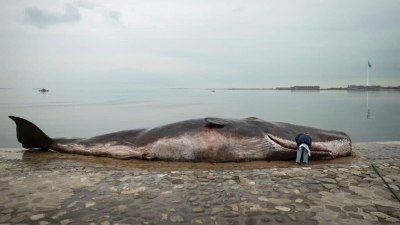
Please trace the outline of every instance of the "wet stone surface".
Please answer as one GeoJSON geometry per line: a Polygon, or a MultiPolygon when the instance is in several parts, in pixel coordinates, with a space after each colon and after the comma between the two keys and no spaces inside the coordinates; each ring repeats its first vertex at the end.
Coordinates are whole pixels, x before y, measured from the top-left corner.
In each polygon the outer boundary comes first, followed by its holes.
{"type": "Polygon", "coordinates": [[[221,168],[193,169],[189,168],[176,170],[147,170],[142,168],[128,167],[121,168],[117,166],[83,162],[78,163],[72,159],[60,161],[28,161],[21,159],[11,159],[0,153],[0,224],[62,224],[66,225],[79,224],[100,224],[104,225],[121,224],[308,224],[400,224],[400,204],[386,187],[381,179],[369,164],[365,164],[365,158],[370,163],[375,163],[377,168],[398,195],[400,186],[400,144],[390,143],[380,144],[358,144],[358,149],[367,148],[358,159],[347,163],[318,165],[317,161],[308,166],[295,166],[291,163],[281,167],[232,169],[221,168]],[[382,148],[389,148],[390,159],[384,158],[382,148]]]}

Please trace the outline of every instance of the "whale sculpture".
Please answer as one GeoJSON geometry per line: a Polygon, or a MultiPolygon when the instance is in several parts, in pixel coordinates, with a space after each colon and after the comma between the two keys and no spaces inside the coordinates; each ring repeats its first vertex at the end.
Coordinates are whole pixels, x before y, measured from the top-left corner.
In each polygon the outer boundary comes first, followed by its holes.
{"type": "Polygon", "coordinates": [[[150,129],[135,129],[106,134],[89,138],[80,138],[70,139],[49,137],[35,125],[27,120],[17,117],[9,116],[17,125],[17,138],[24,148],[43,148],[63,153],[67,153],[107,157],[119,159],[129,159],[134,158],[152,160],[175,161],[208,162],[222,162],[262,160],[295,160],[297,147],[294,138],[298,133],[309,132],[313,140],[311,154],[311,159],[331,159],[350,155],[352,150],[352,141],[344,132],[325,130],[279,122],[268,122],[255,117],[240,119],[207,118],[182,121],[150,129]]]}

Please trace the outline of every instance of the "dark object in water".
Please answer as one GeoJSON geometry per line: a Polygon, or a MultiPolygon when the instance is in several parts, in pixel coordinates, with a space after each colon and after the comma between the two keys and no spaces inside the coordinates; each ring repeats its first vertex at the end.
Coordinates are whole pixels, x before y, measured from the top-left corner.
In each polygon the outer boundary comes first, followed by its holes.
{"type": "Polygon", "coordinates": [[[43,88],[38,91],[40,92],[48,92],[50,91],[44,88],[43,88]]]}

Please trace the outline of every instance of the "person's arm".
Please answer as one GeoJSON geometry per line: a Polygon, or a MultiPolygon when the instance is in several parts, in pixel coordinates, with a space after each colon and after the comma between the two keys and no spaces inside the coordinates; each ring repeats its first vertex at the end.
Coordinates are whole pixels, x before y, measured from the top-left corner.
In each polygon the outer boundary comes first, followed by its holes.
{"type": "Polygon", "coordinates": [[[299,133],[295,138],[296,143],[297,143],[300,135],[299,133]]]}

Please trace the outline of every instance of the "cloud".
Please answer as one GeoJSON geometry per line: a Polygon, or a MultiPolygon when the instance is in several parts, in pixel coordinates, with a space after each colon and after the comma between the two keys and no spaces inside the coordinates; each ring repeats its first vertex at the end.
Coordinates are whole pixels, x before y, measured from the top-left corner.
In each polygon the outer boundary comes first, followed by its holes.
{"type": "Polygon", "coordinates": [[[42,10],[36,7],[30,7],[25,9],[24,12],[27,16],[25,22],[33,26],[40,28],[47,28],[47,27],[59,24],[73,22],[80,21],[81,17],[80,13],[76,7],[70,4],[65,4],[64,7],[64,12],[60,13],[56,13],[48,11],[42,10]]]}
{"type": "Polygon", "coordinates": [[[237,13],[241,13],[245,11],[246,8],[244,6],[240,6],[240,7],[235,8],[231,11],[237,13]]]}
{"type": "Polygon", "coordinates": [[[90,10],[92,10],[96,8],[97,7],[96,5],[89,2],[88,2],[81,0],[76,0],[72,2],[74,3],[74,5],[80,8],[84,8],[90,10]]]}
{"type": "Polygon", "coordinates": [[[90,3],[83,0],[74,0],[73,3],[76,7],[81,8],[87,9],[88,10],[92,10],[97,13],[104,15],[106,19],[108,19],[112,21],[113,22],[119,23],[121,18],[121,13],[119,12],[114,10],[110,10],[101,5],[97,4],[90,3]]]}
{"type": "Polygon", "coordinates": [[[111,11],[106,15],[112,20],[118,22],[120,21],[121,15],[119,12],[115,11],[111,11]]]}

